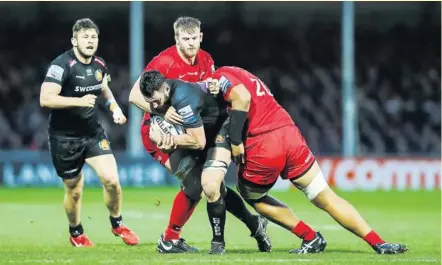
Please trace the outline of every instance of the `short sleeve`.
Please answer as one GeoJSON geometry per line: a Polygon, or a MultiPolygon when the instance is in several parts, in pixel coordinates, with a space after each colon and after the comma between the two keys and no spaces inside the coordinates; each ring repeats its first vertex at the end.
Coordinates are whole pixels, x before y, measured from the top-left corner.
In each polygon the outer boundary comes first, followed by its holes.
{"type": "Polygon", "coordinates": [[[103,71],[103,75],[105,74],[109,74],[108,68],[106,63],[104,59],[100,57],[97,57],[93,60],[100,65],[103,71]]]}
{"type": "Polygon", "coordinates": [[[184,120],[183,125],[184,128],[197,128],[203,126],[203,122],[200,114],[202,109],[203,103],[203,99],[202,101],[201,95],[198,90],[187,89],[180,86],[189,86],[192,84],[187,83],[183,83],[178,85],[175,92],[175,102],[172,102],[173,107],[177,110],[178,114],[182,116],[184,120]]]}
{"type": "Polygon", "coordinates": [[[232,74],[225,71],[216,71],[213,77],[214,78],[219,80],[220,90],[221,91],[223,95],[225,100],[228,100],[228,98],[232,88],[237,85],[241,84],[241,82],[237,77],[232,74]]]}
{"type": "Polygon", "coordinates": [[[68,76],[69,69],[64,61],[61,56],[52,61],[46,73],[45,77],[44,82],[50,82],[58,84],[62,86],[65,82],[68,76]]]}

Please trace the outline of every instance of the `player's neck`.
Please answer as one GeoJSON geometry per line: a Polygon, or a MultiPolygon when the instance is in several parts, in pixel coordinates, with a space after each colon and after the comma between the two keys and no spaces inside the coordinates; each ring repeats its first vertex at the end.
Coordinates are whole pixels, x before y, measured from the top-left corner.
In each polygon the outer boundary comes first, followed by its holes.
{"type": "Polygon", "coordinates": [[[186,64],[190,65],[194,65],[196,58],[196,56],[190,57],[190,58],[188,57],[176,46],[177,51],[180,57],[186,64]]]}
{"type": "Polygon", "coordinates": [[[74,47],[73,50],[76,57],[81,63],[86,64],[90,64],[92,60],[92,57],[86,58],[83,56],[81,54],[78,50],[78,48],[74,47]]]}

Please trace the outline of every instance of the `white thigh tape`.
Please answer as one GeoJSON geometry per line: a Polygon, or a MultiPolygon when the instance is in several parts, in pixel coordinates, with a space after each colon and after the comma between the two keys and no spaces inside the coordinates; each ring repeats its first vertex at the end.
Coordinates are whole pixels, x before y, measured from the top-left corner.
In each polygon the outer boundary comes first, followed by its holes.
{"type": "Polygon", "coordinates": [[[319,172],[307,186],[301,190],[310,201],[316,198],[318,194],[324,190],[328,185],[321,171],[319,171],[319,172]]]}

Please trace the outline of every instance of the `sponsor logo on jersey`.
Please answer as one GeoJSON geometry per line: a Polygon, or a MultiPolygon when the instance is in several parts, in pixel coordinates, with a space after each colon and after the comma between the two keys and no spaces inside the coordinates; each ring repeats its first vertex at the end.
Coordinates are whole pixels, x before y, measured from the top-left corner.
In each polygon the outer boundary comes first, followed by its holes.
{"type": "Polygon", "coordinates": [[[64,70],[61,66],[55,65],[51,65],[48,70],[46,76],[54,79],[61,82],[63,76],[64,70]]]}
{"type": "Polygon", "coordinates": [[[86,69],[86,72],[87,76],[92,76],[93,75],[92,70],[93,69],[86,69]]]}
{"type": "Polygon", "coordinates": [[[99,147],[103,150],[105,151],[110,150],[110,145],[108,140],[106,139],[102,139],[99,143],[99,147]]]}
{"type": "Polygon", "coordinates": [[[182,75],[178,75],[179,80],[180,79],[188,75],[198,75],[198,72],[189,72],[187,73],[182,75]]]}
{"type": "Polygon", "coordinates": [[[206,73],[204,70],[202,73],[201,71],[200,78],[200,79],[204,79],[203,78],[206,73]]]}
{"type": "Polygon", "coordinates": [[[101,70],[102,69],[99,69],[95,71],[95,77],[98,82],[101,82],[103,78],[103,74],[101,70]]]}
{"type": "Polygon", "coordinates": [[[76,86],[74,91],[77,92],[88,92],[97,90],[101,90],[102,88],[102,84],[98,84],[98,85],[82,87],[80,86],[76,86]]]}
{"type": "Polygon", "coordinates": [[[185,123],[189,124],[190,123],[195,122],[196,118],[194,113],[190,105],[188,105],[178,110],[178,112],[183,118],[185,123]]]}

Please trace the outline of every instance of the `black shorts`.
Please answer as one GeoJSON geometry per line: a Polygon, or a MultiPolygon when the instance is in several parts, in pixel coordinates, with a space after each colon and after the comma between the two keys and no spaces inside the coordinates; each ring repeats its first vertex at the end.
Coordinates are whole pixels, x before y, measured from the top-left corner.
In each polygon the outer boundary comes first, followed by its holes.
{"type": "Polygon", "coordinates": [[[89,158],[107,154],[112,154],[112,150],[110,146],[110,143],[104,131],[99,131],[96,135],[92,136],[77,137],[57,135],[49,135],[49,148],[54,166],[59,177],[66,179],[74,178],[79,174],[87,158],[89,158]]]}
{"type": "Polygon", "coordinates": [[[207,142],[205,150],[206,149],[207,150],[211,148],[224,148],[230,151],[231,151],[231,149],[228,132],[230,123],[230,119],[228,118],[213,131],[213,134],[209,133],[207,137],[207,142]]]}

